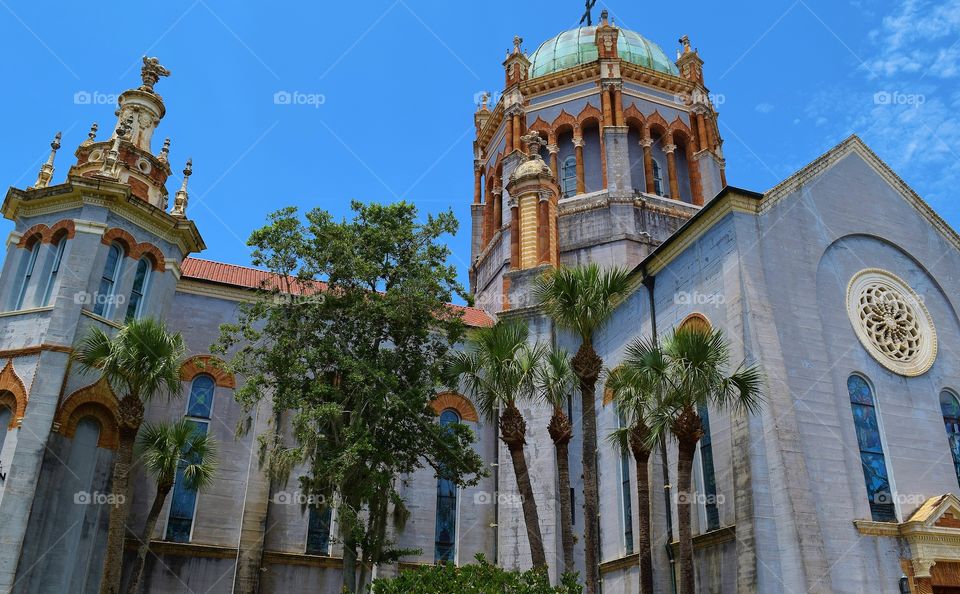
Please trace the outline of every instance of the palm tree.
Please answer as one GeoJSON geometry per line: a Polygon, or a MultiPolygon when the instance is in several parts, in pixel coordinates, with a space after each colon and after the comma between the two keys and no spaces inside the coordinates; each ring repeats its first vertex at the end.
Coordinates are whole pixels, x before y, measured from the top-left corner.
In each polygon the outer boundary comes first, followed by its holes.
{"type": "Polygon", "coordinates": [[[449,384],[454,387],[464,384],[475,398],[479,410],[492,422],[497,419],[498,411],[501,437],[509,450],[520,495],[533,567],[546,569],[547,565],[539,522],[539,516],[524,454],[526,423],[516,404],[520,400],[532,398],[539,366],[545,355],[544,346],[528,344],[529,331],[525,323],[513,321],[501,321],[491,327],[474,329],[468,336],[464,351],[454,354],[447,370],[449,384]]]}
{"type": "Polygon", "coordinates": [[[180,365],[185,349],[180,333],[170,334],[162,323],[151,319],[132,320],[112,338],[97,327],[92,327],[75,348],[72,357],[83,374],[98,371],[121,396],[118,407],[119,446],[114,459],[111,486],[112,495],[117,503],[111,507],[104,566],[100,589],[101,594],[118,594],[120,587],[128,505],[129,478],[134,447],[144,414],[144,403],[159,395],[178,395],[180,390],[180,365]]]}
{"type": "Polygon", "coordinates": [[[544,400],[553,407],[553,413],[548,426],[549,433],[554,443],[557,469],[560,501],[561,538],[565,572],[574,572],[572,516],[568,447],[573,435],[573,427],[565,411],[572,390],[574,377],[569,361],[569,355],[563,350],[552,350],[548,355],[540,371],[539,385],[544,400]]]}
{"type": "MultiPolygon", "coordinates": [[[[663,360],[656,360],[660,352],[648,344],[640,341],[646,350],[643,354],[637,353],[643,365],[624,364],[608,372],[605,388],[611,392],[617,410],[622,419],[622,426],[610,435],[610,439],[622,453],[628,452],[634,457],[637,483],[639,531],[638,536],[638,553],[640,573],[640,594],[653,593],[653,577],[650,508],[649,458],[651,453],[649,417],[663,399],[664,387],[659,375],[649,373],[649,368],[659,369],[663,360]]],[[[632,346],[628,348],[628,362],[632,353],[632,346]]]]}
{"type": "Polygon", "coordinates": [[[618,302],[630,288],[629,273],[623,268],[601,269],[596,263],[588,265],[574,268],[560,267],[549,271],[539,278],[534,292],[547,314],[559,328],[574,332],[581,338],[581,345],[571,361],[572,368],[577,378],[581,395],[582,415],[585,538],[585,554],[587,594],[593,594],[597,591],[599,562],[598,556],[599,504],[596,459],[597,452],[596,383],[604,364],[593,347],[594,334],[608,322],[618,302]]]}
{"type": "Polygon", "coordinates": [[[678,482],[676,496],[680,553],[680,594],[693,594],[695,590],[691,531],[692,467],[697,444],[703,433],[698,408],[709,406],[752,413],[758,410],[762,402],[763,374],[758,367],[741,364],[729,375],[730,348],[721,330],[696,327],[681,327],[673,332],[659,348],[650,341],[638,340],[629,346],[624,366],[662,387],[662,399],[650,416],[647,446],[651,447],[669,431],[678,441],[678,482]]]}
{"type": "Polygon", "coordinates": [[[156,482],[156,493],[141,534],[137,557],[131,570],[127,594],[136,594],[139,589],[149,544],[161,510],[173,486],[179,469],[185,487],[190,490],[201,490],[212,483],[216,470],[216,442],[204,432],[199,431],[195,423],[185,418],[175,423],[146,424],[138,439],[139,458],[148,472],[153,476],[156,482]]]}

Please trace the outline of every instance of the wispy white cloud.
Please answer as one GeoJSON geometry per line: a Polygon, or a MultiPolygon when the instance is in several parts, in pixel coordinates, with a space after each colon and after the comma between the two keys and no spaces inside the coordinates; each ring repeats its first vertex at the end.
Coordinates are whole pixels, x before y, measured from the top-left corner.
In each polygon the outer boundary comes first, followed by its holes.
{"type": "Polygon", "coordinates": [[[755,106],[755,111],[763,114],[767,114],[772,112],[776,107],[772,104],[764,102],[759,104],[755,106]]]}

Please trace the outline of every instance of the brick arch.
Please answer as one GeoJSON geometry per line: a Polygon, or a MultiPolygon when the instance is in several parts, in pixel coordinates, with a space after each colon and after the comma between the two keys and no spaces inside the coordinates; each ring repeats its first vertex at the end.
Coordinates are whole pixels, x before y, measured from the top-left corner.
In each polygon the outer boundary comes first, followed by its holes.
{"type": "Polygon", "coordinates": [[[25,248],[32,245],[36,241],[44,242],[46,237],[49,235],[49,228],[44,224],[40,223],[32,226],[25,231],[24,232],[17,243],[17,247],[21,248],[25,248]]]}
{"type": "Polygon", "coordinates": [[[24,416],[28,401],[27,392],[23,383],[13,367],[12,359],[9,359],[0,374],[0,403],[4,404],[10,408],[13,414],[12,414],[9,428],[15,428],[19,426],[24,416]]]}
{"type": "Polygon", "coordinates": [[[646,129],[648,134],[655,129],[659,130],[663,136],[668,135],[670,128],[669,124],[667,122],[658,111],[655,111],[646,118],[646,129]]]}
{"type": "Polygon", "coordinates": [[[236,385],[236,381],[234,375],[226,370],[223,360],[211,355],[195,355],[187,359],[181,364],[180,375],[182,381],[192,381],[197,375],[204,374],[211,376],[214,380],[217,386],[231,389],[235,389],[236,385]]]}
{"type": "Polygon", "coordinates": [[[476,422],[480,419],[476,409],[471,401],[462,395],[451,392],[446,392],[436,396],[430,404],[438,416],[445,410],[450,409],[455,410],[463,421],[469,421],[476,422]]]}
{"type": "Polygon", "coordinates": [[[602,112],[591,104],[587,103],[578,115],[576,119],[579,126],[582,128],[584,124],[595,120],[600,127],[603,120],[602,112]]]}
{"type": "Polygon", "coordinates": [[[63,238],[70,240],[74,238],[76,232],[74,220],[64,219],[51,226],[49,230],[49,241],[51,242],[56,239],[63,238]]]}
{"type": "Polygon", "coordinates": [[[529,127],[529,129],[540,133],[542,137],[551,134],[551,126],[539,116],[529,127]]]}
{"type": "Polygon", "coordinates": [[[692,139],[692,132],[689,126],[684,122],[677,116],[674,121],[670,123],[669,128],[672,134],[680,133],[684,135],[687,140],[692,139]]]}
{"type": "Polygon", "coordinates": [[[680,329],[697,329],[707,331],[712,330],[712,325],[708,318],[704,314],[698,313],[691,313],[683,319],[677,327],[680,329]]]}
{"type": "Polygon", "coordinates": [[[638,130],[642,133],[646,124],[646,119],[640,110],[633,104],[624,109],[624,118],[627,125],[638,130]]]}
{"type": "Polygon", "coordinates": [[[570,114],[564,110],[561,110],[560,114],[555,118],[551,124],[554,135],[558,135],[565,131],[569,128],[573,133],[578,127],[577,120],[570,114]]]}
{"type": "Polygon", "coordinates": [[[100,432],[97,445],[102,448],[115,449],[119,446],[118,399],[106,379],[102,377],[96,383],[77,390],[71,394],[62,402],[56,415],[55,428],[65,437],[73,439],[79,421],[85,417],[92,417],[97,420],[100,425],[100,432]]]}
{"type": "Polygon", "coordinates": [[[115,242],[120,244],[124,247],[125,255],[133,259],[138,260],[143,256],[147,256],[151,263],[154,271],[163,271],[165,266],[165,260],[161,251],[154,245],[148,242],[137,242],[135,238],[127,231],[121,228],[114,227],[107,230],[103,235],[100,242],[105,245],[109,245],[115,242]]]}

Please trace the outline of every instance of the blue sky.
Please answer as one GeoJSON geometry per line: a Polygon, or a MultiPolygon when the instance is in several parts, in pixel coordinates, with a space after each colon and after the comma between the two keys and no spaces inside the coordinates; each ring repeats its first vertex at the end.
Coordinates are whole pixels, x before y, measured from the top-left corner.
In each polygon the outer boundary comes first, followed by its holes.
{"type": "MultiPolygon", "coordinates": [[[[44,3],[0,0],[0,61],[6,82],[0,97],[0,180],[10,187],[32,185],[55,131],[64,131],[54,182],[62,181],[92,121],[99,122],[102,138],[115,123],[110,96],[139,84],[140,56],[158,56],[173,74],[156,85],[168,108],[154,141],[155,153],[166,135],[172,138],[171,158],[177,177],[167,182],[171,195],[179,185],[179,172],[187,156],[194,158],[190,211],[209,247],[200,257],[249,265],[248,234],[272,211],[286,205],[325,208],[340,216],[348,212],[350,200],[377,201],[412,200],[426,213],[452,208],[461,220],[461,232],[450,242],[465,285],[469,257],[469,205],[472,199],[472,118],[478,93],[503,87],[502,59],[515,34],[522,36],[528,53],[556,33],[575,26],[584,7],[580,0],[490,1],[481,3],[375,0],[346,3],[249,3],[192,0],[155,2],[44,3]],[[301,93],[302,105],[275,104],[276,92],[301,93]],[[88,93],[89,103],[75,101],[77,93],[88,93]]],[[[729,183],[762,192],[855,131],[955,228],[960,225],[960,210],[953,191],[960,185],[960,84],[960,1],[778,0],[748,2],[649,3],[632,1],[598,2],[594,15],[605,5],[618,25],[636,30],[674,56],[679,36],[687,33],[705,61],[705,78],[719,109],[729,183]]],[[[13,223],[1,221],[0,233],[7,234],[13,223]]]]}

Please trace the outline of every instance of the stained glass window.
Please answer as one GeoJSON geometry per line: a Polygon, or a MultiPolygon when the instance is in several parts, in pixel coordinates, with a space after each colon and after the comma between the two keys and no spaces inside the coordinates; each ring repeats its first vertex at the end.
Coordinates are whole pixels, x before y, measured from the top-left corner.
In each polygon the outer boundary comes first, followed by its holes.
{"type": "Polygon", "coordinates": [[[960,485],[960,403],[956,395],[948,391],[943,391],[940,396],[940,402],[946,431],[948,438],[958,482],[960,485]]]}
{"type": "Polygon", "coordinates": [[[712,443],[710,431],[708,408],[702,405],[698,407],[698,416],[700,416],[703,434],[700,441],[701,470],[702,474],[705,499],[705,508],[707,523],[707,530],[715,530],[720,527],[719,512],[717,504],[717,492],[715,472],[712,454],[712,443]]]}
{"type": "Polygon", "coordinates": [[[326,506],[321,509],[311,505],[309,509],[306,553],[325,556],[329,555],[330,535],[332,515],[332,507],[326,506]]]}
{"type": "MultiPolygon", "coordinates": [[[[435,562],[453,562],[455,558],[456,547],[457,489],[455,482],[445,478],[439,478],[437,488],[437,505],[435,543],[435,562]]],[[[441,413],[439,423],[444,427],[460,422],[460,417],[455,411],[448,409],[441,413]]]]}
{"type": "Polygon", "coordinates": [[[871,387],[863,377],[851,374],[847,383],[858,440],[862,468],[873,521],[884,521],[893,522],[897,521],[880,434],[878,419],[871,387]]]}
{"type": "Polygon", "coordinates": [[[212,402],[214,394],[215,382],[211,376],[204,374],[200,374],[195,377],[192,382],[187,412],[187,416],[208,419],[211,417],[212,402]]]}
{"type": "MultiPolygon", "coordinates": [[[[197,491],[187,487],[184,483],[184,469],[187,464],[187,460],[181,460],[176,471],[174,487],[171,499],[170,511],[166,533],[166,540],[176,542],[189,542],[196,508],[197,496],[197,491]]],[[[194,429],[202,434],[206,434],[208,429],[208,422],[193,421],[194,429]]]]}
{"type": "Polygon", "coordinates": [[[576,193],[577,180],[576,165],[576,157],[572,155],[566,158],[563,162],[562,169],[562,186],[563,196],[566,197],[574,196],[576,193]]]}
{"type": "MultiPolygon", "coordinates": [[[[633,553],[634,545],[632,515],[632,491],[630,481],[630,454],[625,451],[621,453],[620,468],[621,493],[622,507],[622,514],[624,533],[624,541],[625,553],[629,555],[633,553]]],[[[626,427],[626,422],[622,414],[619,414],[619,419],[620,427],[626,427]]]]}
{"type": "Polygon", "coordinates": [[[663,182],[661,170],[659,163],[655,160],[652,160],[652,165],[654,185],[654,190],[656,195],[661,196],[665,196],[663,186],[663,182]]]}

